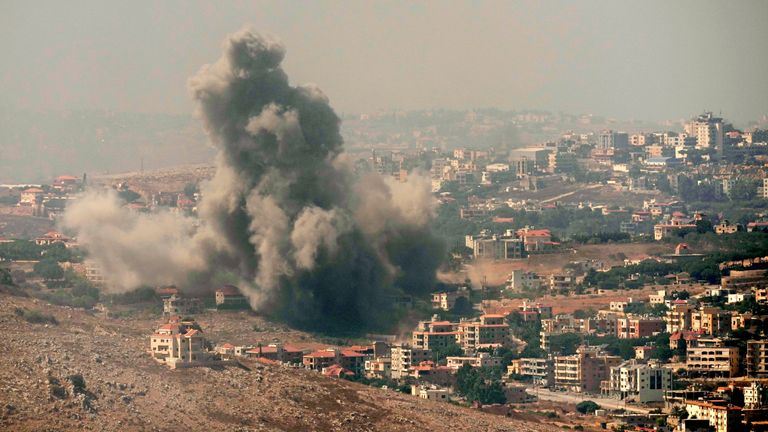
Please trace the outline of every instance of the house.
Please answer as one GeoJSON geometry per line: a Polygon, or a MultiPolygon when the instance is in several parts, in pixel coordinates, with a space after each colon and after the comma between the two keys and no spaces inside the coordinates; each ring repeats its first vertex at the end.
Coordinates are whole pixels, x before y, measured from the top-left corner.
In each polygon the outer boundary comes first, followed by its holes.
{"type": "Polygon", "coordinates": [[[720,223],[715,226],[715,232],[719,235],[728,234],[732,234],[743,230],[743,226],[740,224],[733,224],[728,221],[724,219],[720,223]]]}
{"type": "Polygon", "coordinates": [[[749,222],[747,225],[747,230],[748,232],[759,231],[768,231],[768,221],[759,221],[755,222],[749,222]]]}
{"type": "Polygon", "coordinates": [[[330,377],[339,378],[345,376],[354,376],[355,374],[354,372],[343,367],[337,364],[333,364],[329,366],[324,368],[323,368],[321,372],[323,376],[330,377]]]}
{"type": "Polygon", "coordinates": [[[453,387],[456,383],[456,370],[447,366],[439,366],[431,361],[424,361],[416,365],[410,367],[408,376],[420,382],[424,382],[444,387],[453,387]]]}
{"type": "Polygon", "coordinates": [[[448,311],[452,310],[458,298],[463,297],[469,302],[469,290],[464,287],[456,291],[432,293],[432,304],[433,308],[448,311]]]}
{"type": "Polygon", "coordinates": [[[179,316],[186,316],[202,312],[203,308],[201,300],[196,298],[190,298],[182,297],[176,294],[174,294],[169,297],[163,299],[163,316],[168,317],[176,315],[179,316]]]}
{"type": "Polygon", "coordinates": [[[435,386],[412,385],[412,395],[417,396],[422,399],[444,401],[450,400],[450,394],[448,390],[443,388],[439,388],[435,386]]]}
{"type": "Polygon", "coordinates": [[[446,357],[447,363],[447,367],[453,370],[457,370],[466,365],[477,368],[480,367],[492,367],[501,366],[501,358],[492,356],[486,352],[482,352],[470,357],[452,356],[446,357]]]}
{"type": "Polygon", "coordinates": [[[303,356],[303,363],[305,367],[314,370],[322,371],[332,365],[338,365],[352,372],[356,375],[362,375],[365,368],[365,355],[346,349],[330,348],[323,350],[319,350],[303,356]]]}
{"type": "Polygon", "coordinates": [[[255,347],[252,347],[244,351],[244,356],[251,358],[261,358],[279,362],[299,364],[302,362],[304,352],[302,350],[290,345],[285,345],[278,343],[272,343],[265,346],[259,345],[255,347]]]}
{"type": "Polygon", "coordinates": [[[29,206],[33,207],[36,206],[42,202],[42,198],[45,192],[39,188],[34,187],[23,190],[21,193],[20,198],[18,205],[23,207],[25,206],[29,207],[29,206]]]}
{"type": "Polygon", "coordinates": [[[521,229],[516,232],[518,238],[522,239],[525,251],[528,253],[534,253],[552,250],[556,246],[560,243],[553,242],[551,232],[549,229],[535,229],[527,227],[521,229]]]}
{"type": "Polygon", "coordinates": [[[50,231],[42,236],[35,239],[35,244],[39,246],[50,246],[56,243],[61,243],[66,246],[71,240],[70,238],[57,231],[50,231]]]}
{"type": "Polygon", "coordinates": [[[186,367],[201,366],[209,364],[213,359],[207,349],[207,342],[199,325],[191,320],[181,320],[177,318],[173,318],[165,324],[160,326],[150,337],[150,352],[153,358],[160,363],[168,365],[171,369],[186,367]]]}
{"type": "Polygon", "coordinates": [[[215,290],[215,296],[216,308],[220,310],[225,309],[246,309],[251,308],[247,299],[240,291],[239,288],[232,285],[225,285],[215,290]]]}

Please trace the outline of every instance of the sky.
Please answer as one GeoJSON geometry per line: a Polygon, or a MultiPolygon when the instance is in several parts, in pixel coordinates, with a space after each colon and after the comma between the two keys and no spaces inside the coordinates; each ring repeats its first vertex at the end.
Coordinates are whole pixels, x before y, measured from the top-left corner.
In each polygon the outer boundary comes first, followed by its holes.
{"type": "Polygon", "coordinates": [[[293,83],[316,83],[328,95],[336,112],[347,114],[396,109],[467,108],[538,109],[600,115],[629,120],[661,120],[686,118],[707,109],[739,122],[758,119],[768,112],[768,1],[468,1],[248,1],[132,1],[128,2],[0,0],[0,106],[12,109],[53,110],[88,109],[151,113],[190,114],[195,109],[185,83],[202,65],[218,59],[225,36],[245,26],[279,37],[288,48],[284,66],[293,83]]]}

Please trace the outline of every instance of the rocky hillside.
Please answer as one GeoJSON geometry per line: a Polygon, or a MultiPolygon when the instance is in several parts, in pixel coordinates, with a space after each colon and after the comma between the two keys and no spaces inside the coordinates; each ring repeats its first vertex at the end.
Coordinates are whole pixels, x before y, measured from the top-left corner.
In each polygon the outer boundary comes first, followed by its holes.
{"type": "MultiPolygon", "coordinates": [[[[19,431],[52,431],[75,430],[124,431],[131,430],[322,431],[548,431],[556,428],[546,424],[487,414],[451,404],[425,401],[407,395],[322,376],[314,372],[277,365],[246,364],[247,368],[231,367],[217,369],[205,368],[172,371],[154,362],[146,352],[153,323],[149,318],[107,319],[85,311],[51,306],[32,299],[0,294],[0,332],[3,336],[3,354],[0,358],[0,429],[19,431]]],[[[213,340],[217,334],[236,342],[238,337],[265,339],[272,334],[282,340],[308,341],[308,335],[290,331],[245,314],[205,314],[199,320],[213,340]]]]}

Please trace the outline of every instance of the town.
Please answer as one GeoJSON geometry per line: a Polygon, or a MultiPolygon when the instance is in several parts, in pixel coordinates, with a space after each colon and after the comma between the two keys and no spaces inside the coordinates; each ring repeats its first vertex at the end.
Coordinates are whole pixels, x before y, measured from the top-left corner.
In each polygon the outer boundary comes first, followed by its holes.
{"type": "MultiPolygon", "coordinates": [[[[562,134],[559,139],[528,147],[442,150],[445,140],[429,126],[408,132],[417,139],[402,149],[392,149],[388,138],[354,164],[357,176],[373,171],[403,184],[413,177],[429,177],[438,207],[432,229],[446,240],[449,248],[438,284],[428,298],[402,294],[396,301],[402,314],[387,326],[397,332],[341,337],[338,343],[308,343],[304,340],[227,340],[197,321],[202,316],[252,313],[248,296],[235,284],[223,284],[204,293],[186,290],[183,282],[110,295],[110,274],[79,243],[76,234],[58,231],[57,222],[70,202],[76,202],[86,188],[112,189],[130,215],[169,212],[195,218],[202,194],[199,184],[211,176],[209,169],[163,175],[135,173],[123,178],[61,175],[48,184],[7,184],[0,187],[2,282],[11,293],[25,293],[50,304],[84,309],[107,319],[119,319],[135,307],[155,317],[157,326],[146,338],[147,357],[171,369],[230,368],[246,364],[285,365],[424,399],[462,404],[488,412],[512,417],[524,407],[550,403],[573,404],[581,415],[579,426],[634,430],[726,431],[765,430],[768,424],[768,215],[763,210],[768,198],[768,130],[739,130],[707,111],[685,122],[680,131],[625,132],[613,130],[562,134]]],[[[461,123],[492,125],[498,113],[467,112],[461,123]]],[[[370,116],[361,116],[355,123],[358,138],[374,125],[370,116]]],[[[521,122],[547,122],[548,114],[524,117],[521,122]]],[[[21,310],[18,319],[39,318],[33,311],[21,310]]]]}

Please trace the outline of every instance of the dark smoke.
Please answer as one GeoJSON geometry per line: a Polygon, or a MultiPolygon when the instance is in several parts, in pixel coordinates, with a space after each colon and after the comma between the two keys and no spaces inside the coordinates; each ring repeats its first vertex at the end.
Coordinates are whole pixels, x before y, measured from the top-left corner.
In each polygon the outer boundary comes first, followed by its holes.
{"type": "MultiPolygon", "coordinates": [[[[380,328],[392,317],[394,296],[404,293],[422,295],[431,289],[443,251],[442,244],[428,230],[435,206],[428,180],[413,175],[405,184],[373,174],[355,181],[344,154],[338,118],[325,95],[314,86],[292,86],[280,65],[285,55],[284,47],[273,39],[244,30],[228,37],[222,57],[214,64],[205,66],[188,84],[211,142],[220,150],[215,177],[204,188],[199,210],[201,226],[192,236],[175,236],[172,243],[196,250],[181,258],[192,263],[185,271],[194,271],[210,282],[221,271],[237,274],[254,308],[299,327],[331,331],[380,328]]],[[[65,226],[78,232],[82,242],[102,265],[113,266],[134,249],[129,244],[107,245],[101,231],[111,224],[103,218],[96,229],[88,223],[87,211],[77,211],[95,197],[82,199],[65,217],[65,226]]],[[[158,272],[141,280],[157,282],[177,277],[178,272],[158,272]]],[[[131,275],[140,274],[141,269],[132,269],[131,275]]],[[[179,270],[180,257],[174,264],[179,270]]]]}

